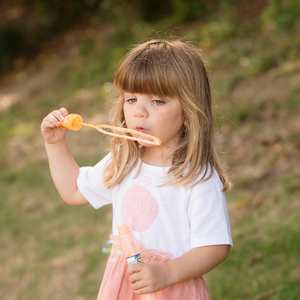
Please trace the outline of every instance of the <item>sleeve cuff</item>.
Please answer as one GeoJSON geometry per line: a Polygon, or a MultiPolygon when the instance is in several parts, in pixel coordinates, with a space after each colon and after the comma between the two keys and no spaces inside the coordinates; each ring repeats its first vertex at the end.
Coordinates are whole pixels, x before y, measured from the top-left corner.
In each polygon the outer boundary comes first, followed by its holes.
{"type": "Polygon", "coordinates": [[[85,180],[85,172],[84,168],[86,167],[81,167],[80,170],[76,183],[79,190],[85,198],[90,204],[93,208],[97,209],[107,204],[109,204],[112,202],[110,201],[101,195],[95,197],[95,192],[90,189],[89,187],[84,184],[85,180]]]}
{"type": "Polygon", "coordinates": [[[198,239],[200,240],[192,240],[191,243],[191,248],[201,247],[204,246],[221,245],[231,245],[229,246],[233,247],[233,243],[232,239],[208,239],[202,240],[198,239]]]}

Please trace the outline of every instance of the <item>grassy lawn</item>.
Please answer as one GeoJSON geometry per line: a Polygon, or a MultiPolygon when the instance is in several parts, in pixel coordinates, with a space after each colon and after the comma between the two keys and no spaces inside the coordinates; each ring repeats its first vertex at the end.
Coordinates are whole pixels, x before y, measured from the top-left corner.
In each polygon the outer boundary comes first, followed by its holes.
{"type": "MultiPolygon", "coordinates": [[[[255,28],[238,28],[227,20],[223,20],[224,26],[221,30],[212,22],[205,25],[196,23],[179,29],[179,35],[203,47],[207,57],[213,92],[218,144],[234,183],[234,188],[228,195],[232,225],[234,244],[230,257],[207,276],[212,298],[241,300],[252,299],[293,300],[300,299],[300,269],[299,265],[300,229],[299,149],[299,80],[300,68],[298,52],[300,44],[299,35],[288,35],[275,31],[270,35],[255,28]],[[270,46],[266,47],[266,39],[270,46]]],[[[74,57],[65,61],[58,57],[54,68],[54,74],[41,89],[27,94],[19,101],[0,113],[0,195],[0,242],[2,246],[0,253],[0,290],[1,300],[20,299],[24,300],[41,299],[95,299],[107,257],[101,250],[111,230],[111,206],[96,210],[88,206],[75,207],[67,206],[61,201],[50,180],[47,162],[39,129],[42,118],[55,107],[66,106],[70,111],[82,113],[87,119],[106,120],[108,104],[112,97],[111,82],[114,70],[123,54],[136,42],[158,35],[158,30],[168,32],[168,23],[151,26],[139,23],[128,31],[116,29],[102,38],[82,35],[76,43],[74,57]]],[[[81,165],[94,163],[103,156],[108,139],[90,130],[68,135],[69,142],[76,158],[81,165]]]]}

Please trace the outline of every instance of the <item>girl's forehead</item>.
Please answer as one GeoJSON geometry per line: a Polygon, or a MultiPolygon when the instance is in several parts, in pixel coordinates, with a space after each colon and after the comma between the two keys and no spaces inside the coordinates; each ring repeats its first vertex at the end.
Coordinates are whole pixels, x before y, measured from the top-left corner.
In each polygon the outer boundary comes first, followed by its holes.
{"type": "Polygon", "coordinates": [[[127,91],[123,92],[123,95],[126,96],[145,96],[149,97],[158,96],[154,94],[142,93],[126,92],[127,91]]]}

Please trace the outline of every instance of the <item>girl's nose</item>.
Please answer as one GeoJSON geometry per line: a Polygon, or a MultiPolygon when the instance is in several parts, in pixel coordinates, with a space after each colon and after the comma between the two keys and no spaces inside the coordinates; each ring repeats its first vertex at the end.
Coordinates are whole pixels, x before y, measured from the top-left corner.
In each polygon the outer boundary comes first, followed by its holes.
{"type": "Polygon", "coordinates": [[[135,112],[134,111],[134,116],[140,118],[142,118],[147,117],[148,113],[146,109],[143,105],[137,105],[135,112]]]}

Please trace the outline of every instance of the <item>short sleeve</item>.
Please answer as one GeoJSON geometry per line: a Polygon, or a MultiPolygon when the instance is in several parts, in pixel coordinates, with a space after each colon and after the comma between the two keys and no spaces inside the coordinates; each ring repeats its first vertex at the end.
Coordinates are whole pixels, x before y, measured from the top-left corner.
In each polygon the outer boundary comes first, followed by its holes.
{"type": "Polygon", "coordinates": [[[77,186],[79,190],[89,203],[96,209],[108,204],[112,203],[112,190],[105,187],[103,183],[103,175],[105,168],[107,164],[111,158],[111,154],[109,152],[103,159],[93,166],[88,166],[80,167],[80,171],[77,180],[77,186]]]}
{"type": "Polygon", "coordinates": [[[214,171],[212,177],[206,181],[197,183],[192,189],[191,197],[189,202],[188,211],[190,226],[190,234],[191,248],[202,246],[227,244],[228,245],[233,245],[231,234],[230,222],[226,198],[224,193],[222,190],[223,185],[216,171],[214,171]]]}

